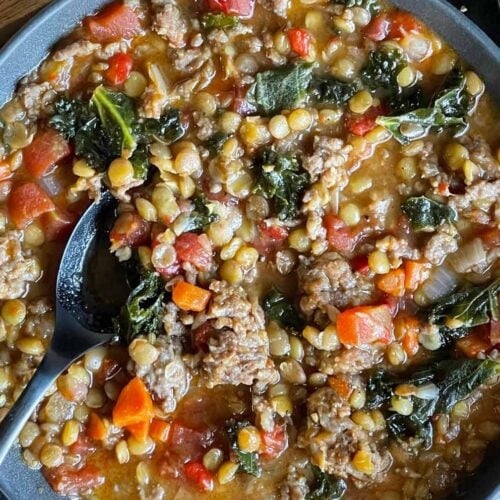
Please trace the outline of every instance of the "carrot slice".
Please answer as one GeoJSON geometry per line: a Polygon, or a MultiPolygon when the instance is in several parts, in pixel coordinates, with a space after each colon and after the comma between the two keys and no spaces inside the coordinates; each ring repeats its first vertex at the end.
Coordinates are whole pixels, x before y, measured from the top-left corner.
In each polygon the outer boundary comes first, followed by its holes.
{"type": "Polygon", "coordinates": [[[144,421],[129,425],[124,428],[139,441],[145,441],[149,434],[150,428],[150,420],[144,420],[144,421]]]}
{"type": "Polygon", "coordinates": [[[202,288],[190,284],[184,281],[179,281],[174,287],[172,295],[173,302],[182,310],[199,312],[205,309],[211,296],[211,292],[202,288]]]}
{"type": "Polygon", "coordinates": [[[143,382],[139,377],[135,377],[123,388],[113,409],[112,415],[114,425],[120,427],[124,427],[139,423],[151,419],[153,412],[153,403],[150,395],[146,387],[143,382]]]}
{"type": "Polygon", "coordinates": [[[141,26],[138,17],[132,9],[120,2],[115,2],[103,10],[97,15],[86,18],[84,22],[94,41],[102,43],[107,43],[117,41],[123,38],[131,38],[141,30],[141,26]]]}
{"type": "Polygon", "coordinates": [[[414,291],[426,280],[429,275],[430,267],[428,263],[420,261],[413,261],[409,260],[404,263],[405,277],[404,285],[407,290],[414,291]]]}
{"type": "Polygon", "coordinates": [[[150,426],[149,433],[152,439],[156,441],[165,442],[168,440],[171,424],[168,422],[158,419],[153,419],[150,426]]]}
{"type": "Polygon", "coordinates": [[[376,283],[378,288],[386,293],[395,297],[402,297],[405,292],[405,273],[403,269],[395,269],[390,271],[386,274],[377,276],[376,283]]]}
{"type": "Polygon", "coordinates": [[[25,183],[14,187],[9,196],[7,203],[10,221],[19,229],[23,229],[31,222],[42,214],[55,210],[55,205],[42,188],[33,183],[25,183]]]}
{"type": "Polygon", "coordinates": [[[348,399],[352,392],[352,388],[349,382],[343,378],[337,376],[333,376],[328,378],[328,383],[330,387],[334,389],[339,397],[344,400],[348,399]]]}
{"type": "Polygon", "coordinates": [[[107,435],[107,431],[106,426],[103,420],[100,416],[93,412],[89,416],[87,424],[87,435],[91,438],[95,440],[104,440],[107,435]]]}

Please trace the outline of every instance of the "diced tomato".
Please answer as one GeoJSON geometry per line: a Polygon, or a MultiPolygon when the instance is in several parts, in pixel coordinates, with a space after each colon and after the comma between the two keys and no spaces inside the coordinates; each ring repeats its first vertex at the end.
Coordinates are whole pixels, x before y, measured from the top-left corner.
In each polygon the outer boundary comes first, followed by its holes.
{"type": "Polygon", "coordinates": [[[421,27],[420,23],[418,21],[414,16],[407,12],[401,11],[397,11],[391,15],[391,24],[389,33],[387,38],[394,39],[401,38],[410,33],[414,33],[420,31],[421,27]]]}
{"type": "Polygon", "coordinates": [[[90,33],[93,40],[100,43],[108,43],[130,38],[140,32],[141,26],[138,17],[132,9],[121,2],[115,2],[104,9],[98,14],[94,16],[88,17],[84,20],[84,24],[90,33]]]}
{"type": "Polygon", "coordinates": [[[380,14],[373,19],[363,30],[364,35],[371,40],[376,41],[382,41],[386,39],[389,33],[391,27],[391,23],[387,15],[388,14],[380,14]]]}
{"type": "Polygon", "coordinates": [[[386,293],[395,297],[402,297],[405,292],[405,274],[404,270],[400,268],[391,270],[386,274],[382,275],[378,275],[376,279],[376,284],[379,289],[386,293]]]}
{"type": "Polygon", "coordinates": [[[292,50],[297,54],[302,57],[307,57],[309,53],[312,39],[311,34],[307,30],[298,28],[291,28],[288,32],[288,36],[292,50]]]}
{"type": "Polygon", "coordinates": [[[362,115],[350,114],[347,118],[346,124],[348,131],[358,136],[363,136],[370,131],[375,128],[376,124],[376,120],[378,116],[383,115],[384,109],[380,106],[373,106],[362,115]]]}
{"type": "Polygon", "coordinates": [[[250,17],[253,15],[255,4],[255,0],[207,0],[208,4],[208,8],[213,11],[219,11],[228,14],[246,18],[250,17]]]}
{"type": "Polygon", "coordinates": [[[76,442],[72,444],[69,448],[69,452],[73,455],[77,455],[82,459],[90,455],[96,451],[96,445],[89,437],[82,433],[81,433],[78,438],[76,442]]]}
{"type": "Polygon", "coordinates": [[[448,196],[450,195],[449,188],[449,183],[445,182],[440,182],[438,186],[438,191],[441,196],[448,196]]]}
{"type": "Polygon", "coordinates": [[[179,274],[180,270],[180,262],[177,261],[167,267],[157,268],[154,269],[165,279],[168,279],[179,274]]]}
{"type": "Polygon", "coordinates": [[[71,495],[77,495],[91,489],[96,488],[104,483],[105,478],[96,466],[89,464],[78,470],[68,465],[64,464],[56,468],[44,469],[45,477],[56,493],[66,496],[71,495]]]}
{"type": "Polygon", "coordinates": [[[210,432],[211,431],[194,429],[185,425],[178,420],[174,420],[171,426],[168,442],[167,443],[170,451],[182,457],[186,460],[199,460],[203,455],[212,442],[212,436],[210,432]]]}
{"type": "Polygon", "coordinates": [[[111,57],[108,62],[109,66],[108,70],[105,72],[105,76],[109,83],[116,86],[121,85],[127,80],[131,72],[133,65],[133,60],[132,56],[128,53],[119,53],[111,57]]]}
{"type": "Polygon", "coordinates": [[[258,226],[259,233],[256,239],[251,244],[262,254],[266,255],[276,250],[288,238],[288,228],[274,224],[270,224],[266,221],[262,221],[258,226]]]}
{"type": "Polygon", "coordinates": [[[199,235],[191,232],[187,232],[180,235],[176,240],[174,245],[178,259],[182,262],[187,262],[192,264],[200,270],[207,271],[210,269],[212,262],[212,249],[211,244],[207,236],[204,234],[199,235]]]}
{"type": "Polygon", "coordinates": [[[237,86],[235,92],[235,96],[232,103],[231,110],[238,113],[242,116],[246,116],[254,114],[258,110],[255,106],[246,100],[246,96],[248,87],[242,86],[237,86]]]}
{"type": "Polygon", "coordinates": [[[0,181],[3,181],[9,178],[12,174],[12,172],[9,163],[5,161],[0,161],[0,181]]]}
{"type": "Polygon", "coordinates": [[[136,212],[126,212],[121,214],[115,222],[110,234],[110,240],[112,244],[122,246],[136,247],[147,243],[150,235],[151,224],[143,219],[136,212]]]}
{"type": "Polygon", "coordinates": [[[285,426],[275,425],[272,431],[267,432],[265,431],[261,431],[261,440],[262,442],[260,452],[261,459],[268,460],[275,459],[285,451],[288,445],[288,436],[286,432],[285,426]]]}
{"type": "Polygon", "coordinates": [[[490,330],[489,337],[490,343],[494,346],[500,344],[500,320],[492,320],[490,324],[490,330]]]}
{"type": "Polygon", "coordinates": [[[456,347],[465,354],[468,358],[476,358],[478,354],[486,352],[491,349],[492,346],[488,340],[486,340],[482,332],[478,331],[480,332],[475,332],[467,336],[456,341],[456,347]]]}
{"type": "Polygon", "coordinates": [[[69,236],[78,219],[78,215],[64,210],[57,209],[50,212],[48,212],[42,215],[40,220],[42,225],[45,237],[47,241],[59,241],[64,240],[69,236]]]}
{"type": "Polygon", "coordinates": [[[387,305],[380,305],[378,306],[361,306],[352,308],[342,312],[337,317],[337,330],[339,339],[342,344],[355,346],[372,343],[379,341],[385,344],[389,344],[394,338],[394,330],[391,312],[387,305]]]}
{"type": "Polygon", "coordinates": [[[190,461],[184,465],[184,473],[187,479],[188,479],[194,483],[203,491],[212,491],[214,487],[214,483],[215,477],[214,473],[205,468],[202,462],[196,461],[190,461]]]}
{"type": "Polygon", "coordinates": [[[71,150],[68,144],[62,135],[52,129],[48,130],[37,136],[30,145],[23,149],[23,156],[24,164],[29,173],[35,177],[39,178],[47,174],[54,165],[71,154],[71,150]]]}
{"type": "Polygon", "coordinates": [[[357,255],[352,261],[351,263],[353,268],[358,272],[362,274],[367,274],[371,271],[370,270],[368,262],[368,257],[365,255],[357,255]]]}
{"type": "Polygon", "coordinates": [[[327,232],[327,239],[330,245],[337,250],[343,252],[352,252],[356,245],[357,239],[351,235],[350,229],[340,217],[330,213],[325,216],[323,220],[323,225],[327,232]]]}
{"type": "Polygon", "coordinates": [[[10,219],[17,228],[22,229],[35,219],[45,213],[55,210],[55,205],[43,189],[34,183],[26,183],[15,186],[10,193],[7,204],[10,219]]]}

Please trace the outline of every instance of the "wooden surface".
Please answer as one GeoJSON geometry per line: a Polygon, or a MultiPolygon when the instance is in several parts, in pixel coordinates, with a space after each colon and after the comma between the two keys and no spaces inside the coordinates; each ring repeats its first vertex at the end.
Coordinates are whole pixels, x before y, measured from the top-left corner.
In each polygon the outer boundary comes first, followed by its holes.
{"type": "Polygon", "coordinates": [[[48,4],[51,0],[0,0],[0,45],[7,41],[24,23],[28,21],[31,16],[44,6],[48,4]]]}

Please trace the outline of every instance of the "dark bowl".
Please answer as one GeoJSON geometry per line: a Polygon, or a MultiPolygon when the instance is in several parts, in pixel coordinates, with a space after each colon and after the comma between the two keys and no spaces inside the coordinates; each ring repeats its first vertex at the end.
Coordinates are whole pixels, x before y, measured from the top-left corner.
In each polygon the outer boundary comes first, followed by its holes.
{"type": "MultiPolygon", "coordinates": [[[[37,67],[57,41],[66,34],[83,18],[105,5],[110,0],[56,0],[34,17],[0,52],[0,103],[8,102],[18,81],[24,76],[37,67]]],[[[488,91],[500,106],[500,49],[490,38],[473,23],[444,0],[392,0],[393,4],[403,9],[413,12],[430,26],[461,54],[463,58],[477,70],[486,83],[488,91]]],[[[21,459],[19,448],[14,447],[0,469],[0,498],[4,494],[9,500],[56,500],[62,498],[51,491],[40,472],[28,469],[21,459]]],[[[464,477],[460,497],[469,500],[500,500],[500,450],[491,449],[487,458],[477,472],[471,476],[464,477]]],[[[482,6],[489,0],[469,0],[470,3],[478,3],[482,6]]],[[[494,24],[498,36],[498,19],[494,24]]],[[[487,11],[480,9],[488,18],[487,11]]],[[[468,2],[457,0],[460,4],[468,2]]],[[[490,12],[494,16],[498,13],[490,12]]]]}

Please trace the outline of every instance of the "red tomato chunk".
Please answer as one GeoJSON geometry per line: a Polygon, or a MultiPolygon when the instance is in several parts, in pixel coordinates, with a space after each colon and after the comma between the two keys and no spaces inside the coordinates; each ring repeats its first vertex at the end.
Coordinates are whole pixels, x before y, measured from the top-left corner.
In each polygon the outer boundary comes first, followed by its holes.
{"type": "Polygon", "coordinates": [[[261,432],[262,446],[260,454],[263,459],[271,460],[275,459],[285,451],[288,445],[288,438],[285,427],[283,426],[276,425],[271,432],[261,432]]]}
{"type": "Polygon", "coordinates": [[[146,243],[149,239],[150,231],[150,223],[141,218],[137,213],[131,212],[126,212],[117,219],[110,234],[110,239],[112,243],[122,246],[136,247],[146,243]]]}
{"type": "Polygon", "coordinates": [[[205,271],[209,270],[212,262],[212,251],[211,244],[206,235],[196,235],[198,234],[187,232],[189,233],[184,233],[177,238],[174,246],[177,253],[177,256],[181,262],[187,262],[192,264],[200,270],[205,271]]]}
{"type": "Polygon", "coordinates": [[[105,74],[106,78],[111,84],[116,86],[121,85],[127,80],[130,75],[133,65],[133,59],[131,55],[127,53],[119,53],[110,58],[108,63],[109,67],[105,74]]]}
{"type": "Polygon", "coordinates": [[[43,214],[55,210],[55,205],[43,189],[34,183],[25,183],[14,187],[11,192],[7,201],[9,215],[11,222],[19,229],[23,229],[31,222],[43,214]]]}
{"type": "Polygon", "coordinates": [[[93,465],[87,465],[79,470],[74,469],[67,465],[62,465],[54,469],[45,470],[45,475],[47,480],[55,491],[62,495],[76,495],[95,488],[103,484],[105,479],[103,474],[93,465]]]}
{"type": "Polygon", "coordinates": [[[356,245],[356,238],[352,236],[349,228],[342,219],[333,214],[327,214],[323,220],[323,224],[327,232],[327,239],[330,245],[337,250],[343,252],[349,252],[353,251],[356,245]]]}
{"type": "Polygon", "coordinates": [[[140,32],[141,26],[138,17],[132,9],[122,3],[113,3],[107,7],[97,15],[86,18],[84,23],[90,33],[93,40],[102,43],[107,43],[119,40],[123,38],[127,39],[132,37],[140,32]]]}
{"type": "Polygon", "coordinates": [[[203,464],[197,461],[192,461],[185,464],[184,469],[184,473],[187,478],[194,483],[203,491],[211,491],[214,487],[214,482],[215,476],[212,472],[205,468],[203,464]]]}
{"type": "Polygon", "coordinates": [[[308,56],[310,48],[312,38],[309,32],[304,29],[293,28],[288,31],[288,36],[292,50],[300,56],[304,57],[308,56]]]}
{"type": "Polygon", "coordinates": [[[386,14],[381,14],[373,19],[368,26],[364,27],[363,33],[366,37],[373,41],[381,41],[386,39],[389,33],[391,26],[390,20],[386,14]]]}
{"type": "Polygon", "coordinates": [[[208,0],[208,4],[209,10],[223,12],[227,14],[235,15],[241,17],[247,18],[252,16],[254,11],[255,4],[255,0],[208,0]]]}

